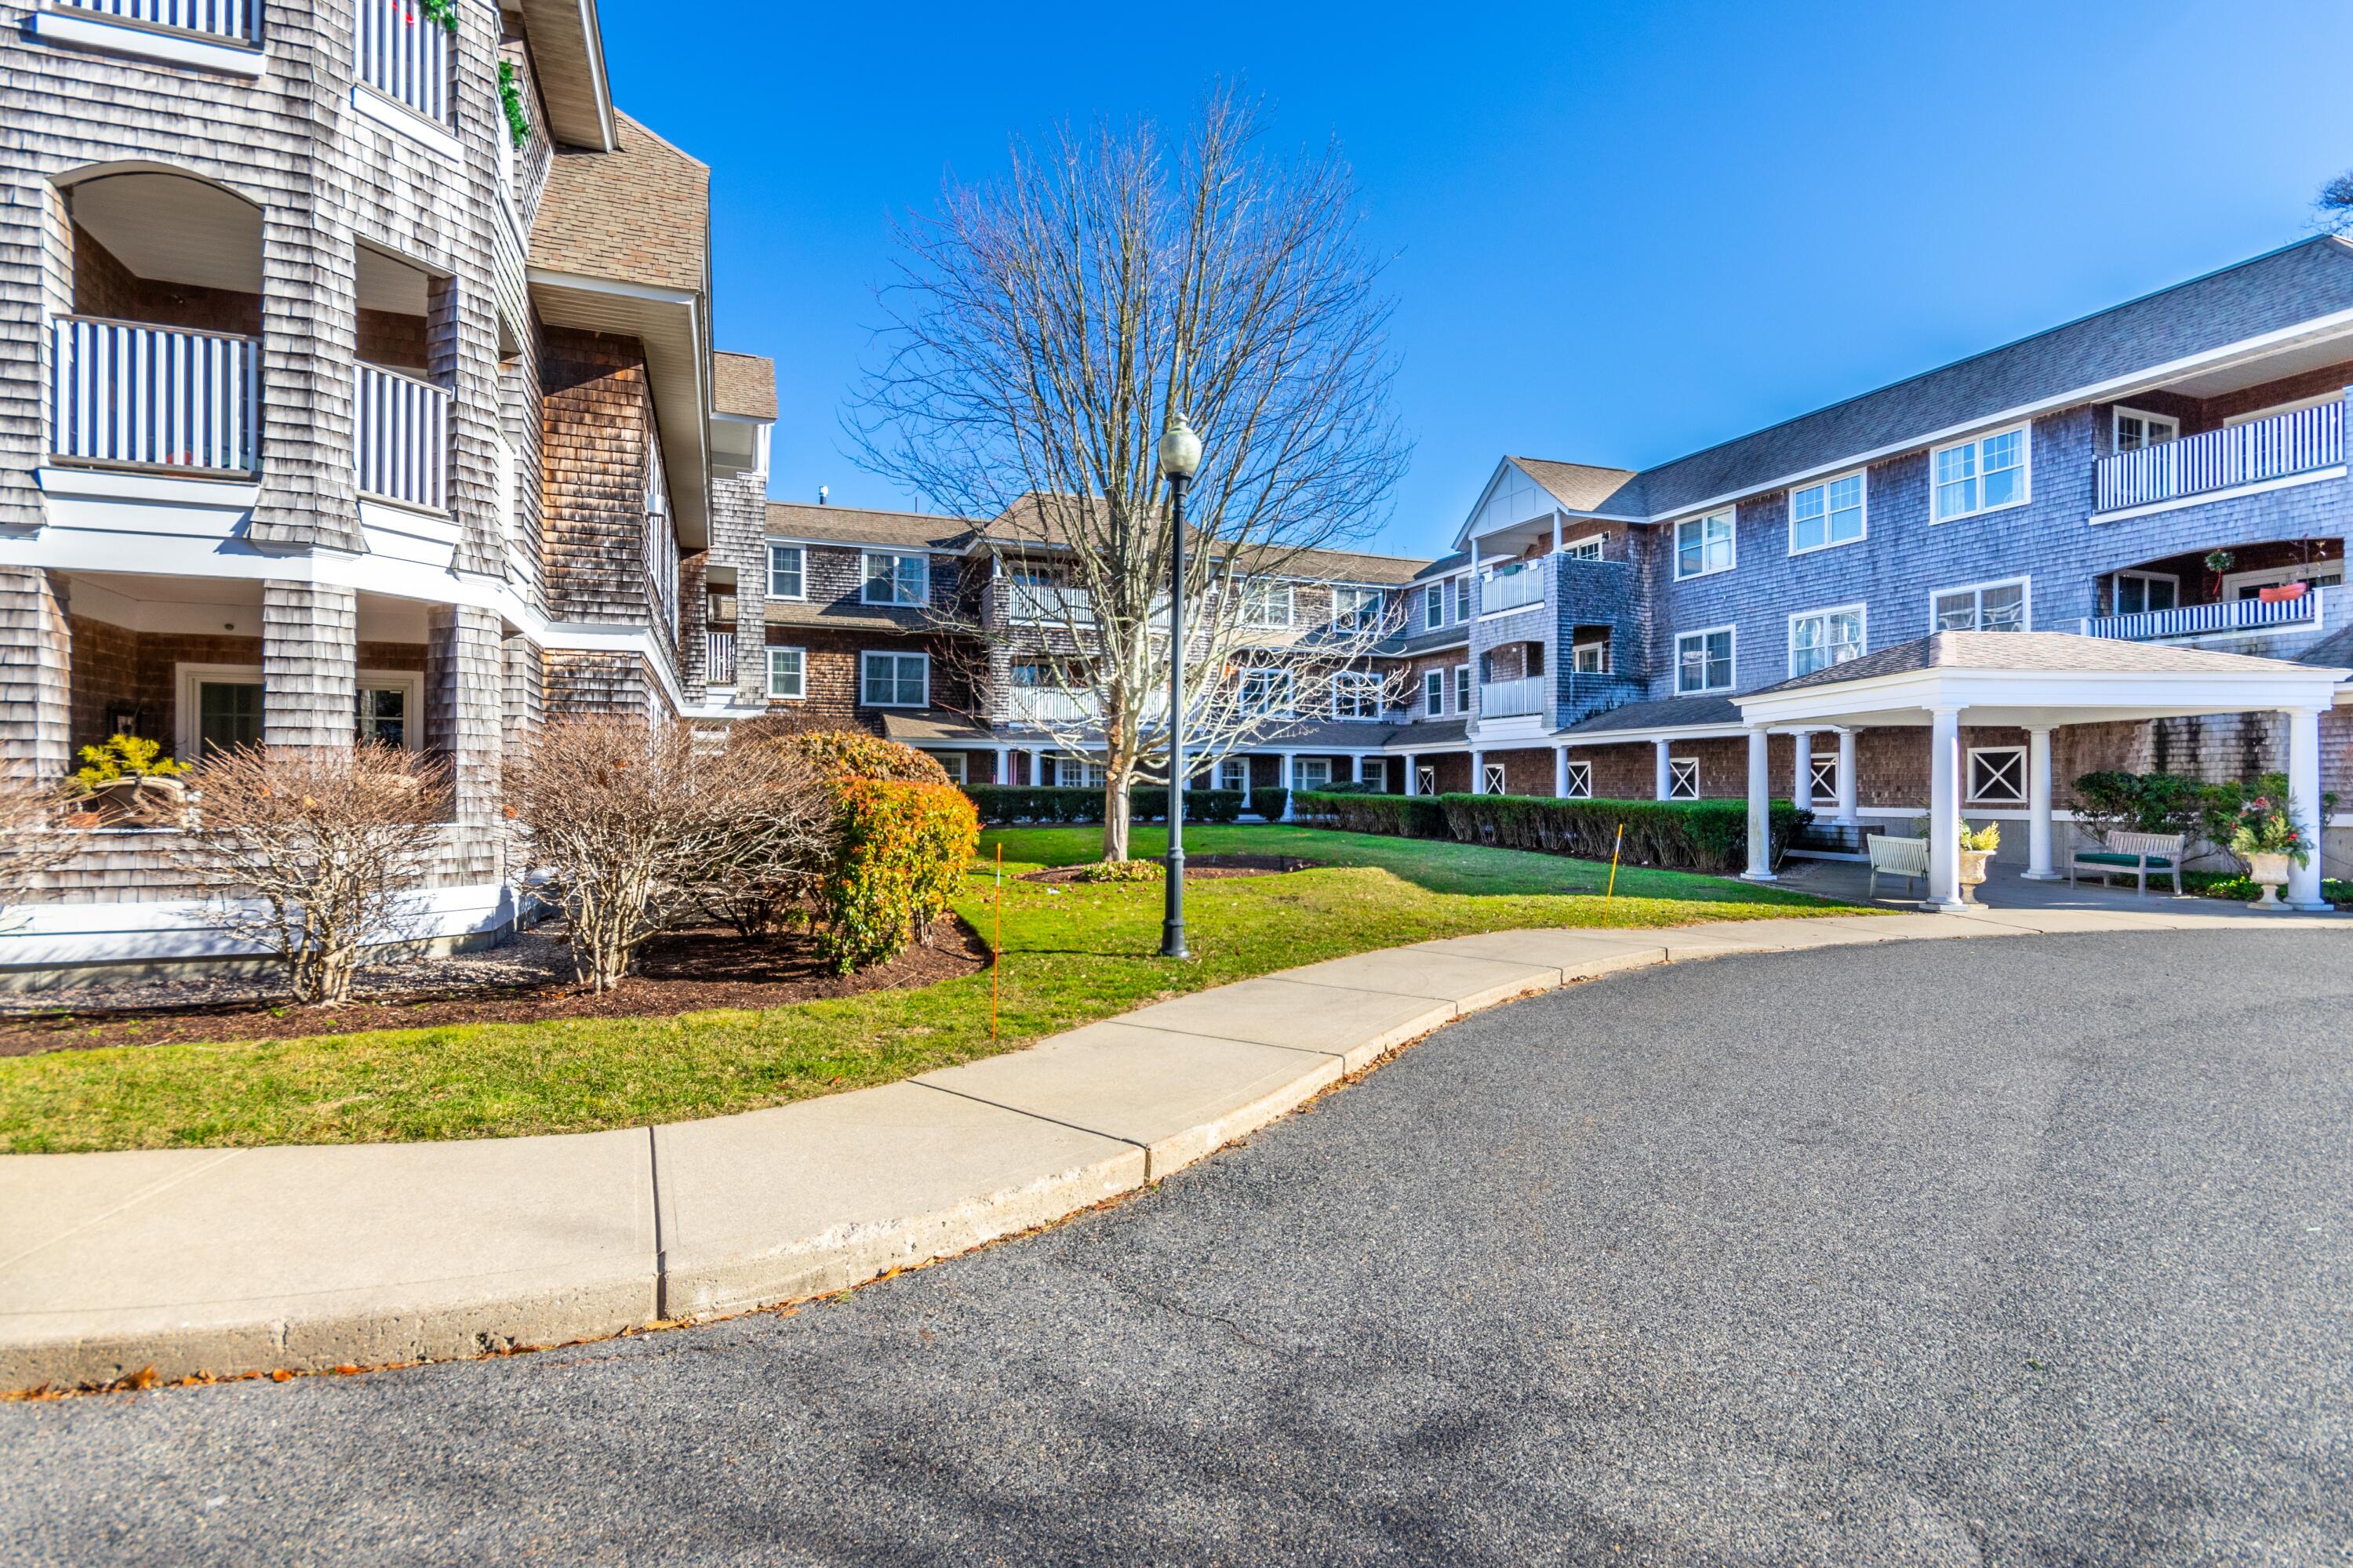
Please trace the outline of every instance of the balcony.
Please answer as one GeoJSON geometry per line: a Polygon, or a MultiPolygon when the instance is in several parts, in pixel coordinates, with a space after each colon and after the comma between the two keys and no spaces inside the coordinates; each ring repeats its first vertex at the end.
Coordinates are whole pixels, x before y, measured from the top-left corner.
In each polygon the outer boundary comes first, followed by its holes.
{"type": "Polygon", "coordinates": [[[1025,687],[1013,689],[1008,695],[1006,717],[1013,725],[1041,726],[1088,724],[1099,721],[1099,705],[1088,696],[1050,688],[1025,687]]]}
{"type": "Polygon", "coordinates": [[[1481,586],[1479,609],[1482,614],[1512,609],[1540,603],[1545,596],[1546,574],[1542,566],[1520,566],[1491,575],[1481,586]]]}
{"type": "Polygon", "coordinates": [[[70,316],[53,321],[52,453],[78,461],[249,473],[256,468],[259,344],[253,337],[198,332],[98,317],[70,316]]]}
{"type": "Polygon", "coordinates": [[[456,44],[454,35],[434,20],[411,0],[357,0],[354,67],[358,81],[445,129],[450,124],[452,64],[456,44]]]}
{"type": "Polygon", "coordinates": [[[453,394],[427,382],[382,366],[361,363],[355,372],[355,460],[360,491],[372,497],[436,512],[446,510],[449,420],[453,394]]]}
{"type": "Polygon", "coordinates": [[[62,14],[79,15],[243,45],[254,43],[259,6],[251,0],[51,0],[53,8],[62,14]]]}
{"type": "Polygon", "coordinates": [[[736,635],[733,630],[706,629],[706,655],[704,668],[704,685],[709,689],[733,688],[737,680],[736,635]]]}
{"type": "Polygon", "coordinates": [[[2095,482],[2095,510],[2103,512],[2161,505],[2201,494],[2294,476],[2344,462],[2344,405],[2340,400],[2180,439],[2099,460],[2095,482]]]}
{"type": "Polygon", "coordinates": [[[2083,635],[2140,641],[2316,625],[2321,617],[2322,593],[2309,590],[2299,597],[2271,601],[2253,598],[2087,619],[2080,624],[2083,635]]]}
{"type": "Polygon", "coordinates": [[[1478,713],[1482,719],[1538,715],[1545,711],[1549,683],[1546,677],[1539,675],[1499,682],[1483,683],[1479,686],[1478,713]]]}
{"type": "Polygon", "coordinates": [[[1094,614],[1091,593],[1084,589],[1001,579],[990,585],[990,606],[996,625],[1083,628],[1094,624],[1094,614]]]}

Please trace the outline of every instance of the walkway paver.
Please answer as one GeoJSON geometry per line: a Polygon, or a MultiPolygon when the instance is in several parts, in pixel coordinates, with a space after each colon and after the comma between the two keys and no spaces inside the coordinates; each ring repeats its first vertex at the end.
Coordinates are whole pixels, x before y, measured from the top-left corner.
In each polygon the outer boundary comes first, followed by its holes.
{"type": "Polygon", "coordinates": [[[1138,1187],[1260,1128],[1347,1074],[1472,1011],[1620,969],[1711,957],[1901,939],[2236,927],[2274,920],[2204,901],[2073,896],[1942,915],[1913,913],[1773,919],[1664,929],[1524,930],[1443,939],[1325,962],[1164,1001],[1010,1054],[892,1085],[712,1120],[586,1135],[445,1143],[0,1157],[0,1386],[106,1382],[153,1364],[161,1376],[448,1357],[766,1306],[832,1291],[1050,1222],[1138,1187]]]}

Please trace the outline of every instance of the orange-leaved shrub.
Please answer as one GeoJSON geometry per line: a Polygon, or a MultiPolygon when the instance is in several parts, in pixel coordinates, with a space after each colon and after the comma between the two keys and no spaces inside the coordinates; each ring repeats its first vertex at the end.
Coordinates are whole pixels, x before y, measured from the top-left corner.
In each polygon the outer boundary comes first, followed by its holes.
{"type": "Polygon", "coordinates": [[[820,953],[845,972],[896,956],[945,908],[976,848],[979,823],[975,807],[933,758],[911,748],[856,731],[804,731],[784,736],[781,743],[828,779],[835,805],[833,863],[818,884],[820,953]]]}

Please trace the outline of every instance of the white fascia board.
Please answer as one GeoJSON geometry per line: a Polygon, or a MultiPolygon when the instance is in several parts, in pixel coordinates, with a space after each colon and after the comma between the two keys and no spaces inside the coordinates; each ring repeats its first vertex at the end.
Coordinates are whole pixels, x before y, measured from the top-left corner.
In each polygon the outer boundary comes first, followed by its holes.
{"type": "Polygon", "coordinates": [[[1729,724],[1660,726],[1585,734],[1568,730],[1557,731],[1548,737],[1549,743],[1575,747],[1608,746],[1616,744],[1742,737],[1747,733],[1747,726],[1729,724]]]}
{"type": "Polygon", "coordinates": [[[2329,705],[2346,673],[2317,666],[2245,672],[2018,672],[1943,669],[1867,679],[1736,699],[1747,724],[1766,727],[1839,718],[1908,723],[1937,707],[1968,709],[2046,712],[2060,725],[2329,705]]]}
{"type": "Polygon", "coordinates": [[[691,706],[675,672],[662,655],[652,627],[625,623],[544,622],[532,638],[543,650],[612,652],[635,655],[653,669],[659,683],[673,707],[683,714],[691,706]]]}
{"type": "Polygon", "coordinates": [[[50,10],[37,10],[26,19],[33,34],[53,43],[101,49],[223,74],[258,79],[263,72],[266,57],[262,49],[103,19],[50,10]]]}
{"type": "Polygon", "coordinates": [[[137,471],[58,467],[42,467],[36,471],[37,483],[45,495],[237,510],[248,509],[259,501],[259,480],[234,476],[195,477],[137,471]]]}
{"type": "Polygon", "coordinates": [[[455,167],[463,168],[463,146],[453,133],[364,83],[354,83],[350,101],[355,113],[406,139],[455,167]]]}
{"type": "Polygon", "coordinates": [[[933,546],[776,534],[763,535],[765,541],[769,543],[844,549],[887,554],[921,554],[955,557],[962,556],[968,552],[951,546],[933,546]]]}

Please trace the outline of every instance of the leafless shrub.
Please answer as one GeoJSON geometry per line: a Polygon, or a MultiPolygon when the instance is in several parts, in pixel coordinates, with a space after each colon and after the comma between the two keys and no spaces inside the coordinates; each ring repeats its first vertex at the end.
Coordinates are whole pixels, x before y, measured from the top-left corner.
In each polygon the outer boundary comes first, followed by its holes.
{"type": "Polygon", "coordinates": [[[68,800],[64,788],[14,772],[0,772],[0,906],[19,905],[45,888],[47,876],[73,856],[82,838],[63,822],[68,800]]]}
{"type": "Polygon", "coordinates": [[[271,954],[282,967],[292,996],[301,1003],[342,1003],[366,947],[413,938],[422,914],[419,889],[448,806],[450,783],[447,765],[396,747],[368,742],[350,748],[243,747],[203,761],[189,780],[201,798],[199,827],[182,853],[184,868],[207,895],[208,917],[221,929],[271,954]]]}
{"type": "MultiPolygon", "coordinates": [[[[617,715],[583,715],[556,719],[543,727],[530,752],[511,759],[506,773],[506,810],[522,823],[529,867],[546,878],[540,891],[565,909],[576,973],[593,991],[608,991],[628,974],[641,943],[698,906],[733,896],[726,889],[764,884],[754,903],[791,897],[825,842],[825,813],[813,777],[774,745],[731,744],[717,751],[698,747],[686,726],[653,727],[617,715]]],[[[763,917],[747,905],[736,916],[748,924],[763,917]]]]}
{"type": "Polygon", "coordinates": [[[803,754],[770,734],[748,730],[731,735],[726,755],[717,760],[724,774],[707,806],[715,815],[714,843],[694,863],[684,868],[681,885],[705,914],[747,938],[779,929],[792,916],[807,910],[830,854],[834,814],[821,780],[803,754]]]}

